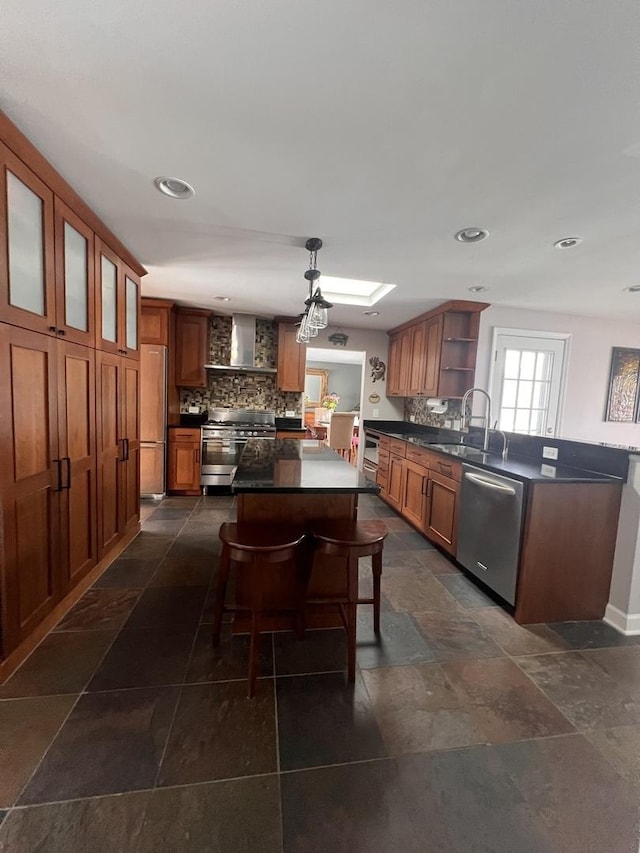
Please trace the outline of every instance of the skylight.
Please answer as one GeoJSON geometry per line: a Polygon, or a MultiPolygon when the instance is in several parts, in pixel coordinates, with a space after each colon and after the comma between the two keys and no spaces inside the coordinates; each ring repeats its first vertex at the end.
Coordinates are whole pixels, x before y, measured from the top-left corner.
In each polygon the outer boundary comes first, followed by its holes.
{"type": "Polygon", "coordinates": [[[322,275],[320,283],[324,297],[334,303],[364,306],[372,306],[397,286],[395,285],[369,281],[346,279],[322,275]]]}

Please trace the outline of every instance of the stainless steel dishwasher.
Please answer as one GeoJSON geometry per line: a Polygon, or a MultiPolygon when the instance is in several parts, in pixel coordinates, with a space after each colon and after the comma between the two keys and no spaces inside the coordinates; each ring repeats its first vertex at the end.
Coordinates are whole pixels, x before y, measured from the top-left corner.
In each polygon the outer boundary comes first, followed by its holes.
{"type": "Polygon", "coordinates": [[[462,482],[458,532],[457,560],[466,568],[509,603],[515,604],[515,599],[522,525],[524,487],[522,482],[463,463],[462,470],[462,482]]]}

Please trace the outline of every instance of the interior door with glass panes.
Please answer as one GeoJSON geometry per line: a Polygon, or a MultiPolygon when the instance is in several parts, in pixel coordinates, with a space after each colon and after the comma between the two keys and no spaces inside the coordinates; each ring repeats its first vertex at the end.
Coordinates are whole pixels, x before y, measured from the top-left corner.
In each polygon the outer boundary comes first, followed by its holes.
{"type": "Polygon", "coordinates": [[[566,344],[566,338],[548,338],[536,335],[505,334],[499,332],[495,334],[491,394],[494,405],[494,415],[498,428],[504,431],[524,434],[555,436],[558,430],[566,344]]]}

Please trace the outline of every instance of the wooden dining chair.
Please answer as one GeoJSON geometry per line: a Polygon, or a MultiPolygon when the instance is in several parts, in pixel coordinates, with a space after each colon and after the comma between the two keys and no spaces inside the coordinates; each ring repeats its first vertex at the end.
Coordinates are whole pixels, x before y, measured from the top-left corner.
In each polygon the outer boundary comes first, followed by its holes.
{"type": "Polygon", "coordinates": [[[338,413],[340,412],[334,412],[331,417],[328,428],[326,442],[329,447],[339,452],[348,459],[351,458],[354,424],[356,415],[352,412],[338,413]]]}

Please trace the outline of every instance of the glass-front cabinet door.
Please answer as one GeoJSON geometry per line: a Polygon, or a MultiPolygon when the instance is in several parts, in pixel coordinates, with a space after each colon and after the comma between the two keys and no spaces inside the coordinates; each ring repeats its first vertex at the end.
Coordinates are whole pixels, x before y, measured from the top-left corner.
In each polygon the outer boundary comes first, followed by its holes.
{"type": "Polygon", "coordinates": [[[54,200],[52,191],[5,146],[0,143],[0,231],[5,232],[0,235],[0,320],[37,331],[56,334],[54,279],[54,200]]]}
{"type": "Polygon", "coordinates": [[[124,338],[124,347],[128,356],[137,355],[139,350],[139,323],[140,301],[140,286],[138,276],[131,270],[124,265],[124,328],[123,332],[124,338]]]}
{"type": "Polygon", "coordinates": [[[57,333],[71,341],[92,346],[95,342],[94,257],[93,233],[74,212],[56,198],[55,203],[56,273],[56,319],[57,333]]]}
{"type": "Polygon", "coordinates": [[[98,349],[122,354],[124,350],[120,329],[121,325],[122,299],[119,295],[121,288],[121,276],[122,272],[120,259],[109,248],[96,237],[96,265],[95,269],[96,279],[96,315],[97,329],[96,340],[98,349]]]}

